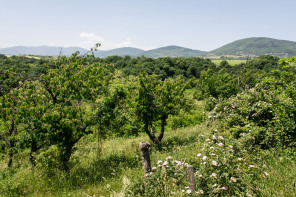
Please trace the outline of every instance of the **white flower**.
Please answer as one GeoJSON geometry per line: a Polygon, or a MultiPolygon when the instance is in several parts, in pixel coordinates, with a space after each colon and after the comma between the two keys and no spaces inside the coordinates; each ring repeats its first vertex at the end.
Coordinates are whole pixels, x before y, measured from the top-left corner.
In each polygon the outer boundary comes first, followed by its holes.
{"type": "Polygon", "coordinates": [[[203,175],[201,174],[199,176],[201,179],[203,175]]]}
{"type": "Polygon", "coordinates": [[[250,164],[248,168],[255,168],[257,166],[251,165],[250,164]]]}
{"type": "Polygon", "coordinates": [[[166,160],[163,164],[164,166],[168,165],[168,162],[166,160]]]}
{"type": "Polygon", "coordinates": [[[182,190],[182,193],[185,193],[185,190],[182,190]]]}
{"type": "Polygon", "coordinates": [[[244,159],[242,158],[238,158],[239,161],[242,161],[244,159]]]}
{"type": "Polygon", "coordinates": [[[209,176],[212,177],[216,178],[217,177],[216,173],[213,173],[209,176]]]}
{"type": "Polygon", "coordinates": [[[206,142],[209,142],[210,140],[211,139],[206,139],[206,142]]]}
{"type": "Polygon", "coordinates": [[[216,187],[217,185],[218,184],[214,184],[213,186],[212,184],[212,187],[216,187]]]}
{"type": "Polygon", "coordinates": [[[201,155],[201,153],[199,153],[198,152],[197,157],[200,157],[201,155]]]}
{"type": "Polygon", "coordinates": [[[156,167],[152,167],[152,170],[156,170],[158,168],[156,167]]]}
{"type": "Polygon", "coordinates": [[[232,177],[229,179],[233,182],[237,182],[236,178],[232,177]]]}
{"type": "Polygon", "coordinates": [[[207,158],[207,156],[203,156],[203,160],[206,160],[207,158]]]}
{"type": "Polygon", "coordinates": [[[210,154],[213,156],[215,156],[215,154],[213,153],[210,154]]]}
{"type": "Polygon", "coordinates": [[[227,187],[223,187],[220,189],[224,190],[227,190],[227,187]]]}
{"type": "Polygon", "coordinates": [[[165,159],[168,160],[173,159],[171,158],[173,157],[169,156],[165,159]]]}
{"type": "Polygon", "coordinates": [[[200,190],[199,193],[202,194],[205,192],[202,190],[200,190]]]}
{"type": "Polygon", "coordinates": [[[214,147],[210,147],[211,150],[214,150],[214,147]]]}
{"type": "Polygon", "coordinates": [[[270,175],[266,172],[263,173],[267,176],[270,175]]]}
{"type": "Polygon", "coordinates": [[[217,138],[222,140],[225,139],[221,136],[220,136],[217,138]]]}
{"type": "Polygon", "coordinates": [[[161,164],[162,162],[160,159],[157,163],[157,164],[161,164]]]}
{"type": "Polygon", "coordinates": [[[187,193],[190,194],[191,192],[190,188],[188,191],[187,189],[187,193]]]}
{"type": "Polygon", "coordinates": [[[212,165],[217,166],[217,162],[216,161],[212,161],[212,165]]]}
{"type": "Polygon", "coordinates": [[[214,134],[212,138],[215,140],[216,138],[216,136],[214,134]]]}
{"type": "Polygon", "coordinates": [[[223,146],[224,144],[223,143],[219,143],[218,146],[223,146]]]}

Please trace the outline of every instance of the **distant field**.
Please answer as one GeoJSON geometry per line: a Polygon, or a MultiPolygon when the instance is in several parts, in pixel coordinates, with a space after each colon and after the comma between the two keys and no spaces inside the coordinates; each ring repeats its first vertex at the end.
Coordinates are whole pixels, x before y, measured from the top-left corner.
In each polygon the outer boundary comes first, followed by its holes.
{"type": "MultiPolygon", "coordinates": [[[[232,66],[242,63],[246,63],[247,60],[225,60],[232,66]]],[[[221,65],[219,64],[224,60],[210,60],[217,65],[221,65]]]]}

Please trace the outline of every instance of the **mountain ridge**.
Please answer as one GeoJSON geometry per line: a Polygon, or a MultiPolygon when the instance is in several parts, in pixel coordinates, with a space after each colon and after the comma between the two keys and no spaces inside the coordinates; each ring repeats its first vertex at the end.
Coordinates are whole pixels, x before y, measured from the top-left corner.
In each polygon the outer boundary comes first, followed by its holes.
{"type": "MultiPolygon", "coordinates": [[[[118,48],[110,50],[99,50],[94,53],[96,57],[104,58],[110,56],[118,55],[119,56],[132,56],[130,57],[144,56],[152,58],[165,57],[199,57],[222,56],[226,55],[241,56],[246,56],[251,55],[255,56],[266,55],[266,54],[283,57],[296,56],[296,42],[292,41],[275,39],[271,38],[263,37],[252,37],[238,40],[231,42],[209,52],[205,51],[198,50],[172,45],[157,48],[149,50],[144,50],[132,47],[126,47],[118,48]]],[[[30,55],[53,56],[65,55],[68,56],[79,50],[82,55],[90,51],[80,47],[69,47],[47,46],[30,47],[24,46],[13,46],[15,47],[0,48],[0,54],[11,55],[30,55]]]]}

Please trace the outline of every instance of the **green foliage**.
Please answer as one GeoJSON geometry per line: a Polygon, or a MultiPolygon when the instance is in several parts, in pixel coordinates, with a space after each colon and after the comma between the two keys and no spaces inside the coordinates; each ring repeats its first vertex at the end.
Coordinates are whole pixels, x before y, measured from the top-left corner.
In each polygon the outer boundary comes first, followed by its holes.
{"type": "Polygon", "coordinates": [[[127,137],[137,135],[141,130],[142,125],[135,117],[135,98],[138,92],[138,79],[134,77],[128,77],[124,78],[119,71],[113,77],[109,83],[103,95],[101,95],[99,101],[97,101],[95,115],[96,113],[97,126],[99,129],[100,135],[101,137],[114,136],[123,136],[127,137]]]}
{"type": "Polygon", "coordinates": [[[138,96],[136,100],[136,113],[138,117],[142,122],[144,124],[145,132],[154,143],[160,143],[163,137],[165,129],[169,115],[174,115],[178,114],[181,108],[186,108],[186,105],[184,97],[184,92],[186,88],[188,88],[189,83],[185,84],[182,79],[167,79],[164,81],[159,80],[157,76],[150,76],[143,72],[139,77],[140,85],[139,92],[138,96]],[[161,121],[161,130],[159,135],[157,138],[155,135],[153,123],[155,124],[156,121],[161,121]]]}
{"type": "Polygon", "coordinates": [[[293,146],[295,142],[296,138],[294,130],[296,125],[295,118],[296,111],[295,104],[295,90],[294,77],[293,73],[285,71],[279,71],[277,70],[272,72],[271,76],[267,77],[259,84],[256,87],[234,96],[227,100],[222,100],[218,103],[210,117],[222,120],[222,127],[226,132],[227,130],[236,138],[240,138],[241,135],[250,134],[250,138],[255,140],[247,140],[253,142],[253,144],[257,144],[264,148],[271,147],[278,145],[283,146],[293,146]]]}

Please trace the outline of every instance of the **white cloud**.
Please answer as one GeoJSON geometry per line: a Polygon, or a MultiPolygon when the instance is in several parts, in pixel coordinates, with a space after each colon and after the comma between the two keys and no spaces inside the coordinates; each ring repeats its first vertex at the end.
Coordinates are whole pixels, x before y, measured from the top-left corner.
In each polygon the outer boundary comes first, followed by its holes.
{"type": "Polygon", "coordinates": [[[117,48],[128,47],[133,47],[142,49],[147,50],[155,48],[155,47],[152,46],[148,47],[143,47],[135,45],[132,43],[132,39],[133,38],[129,37],[125,40],[119,43],[114,43],[106,40],[102,37],[93,33],[85,33],[85,32],[80,34],[80,38],[85,39],[83,42],[76,45],[77,47],[77,45],[84,48],[89,49],[95,45],[96,43],[100,43],[101,45],[102,46],[98,49],[104,50],[108,50],[117,48]]]}

